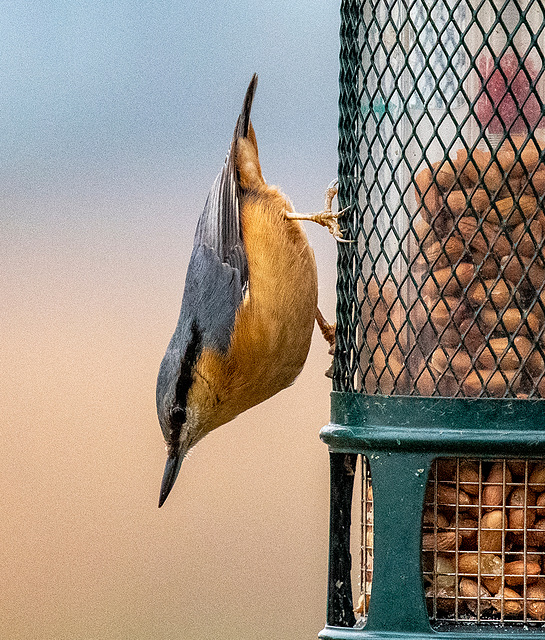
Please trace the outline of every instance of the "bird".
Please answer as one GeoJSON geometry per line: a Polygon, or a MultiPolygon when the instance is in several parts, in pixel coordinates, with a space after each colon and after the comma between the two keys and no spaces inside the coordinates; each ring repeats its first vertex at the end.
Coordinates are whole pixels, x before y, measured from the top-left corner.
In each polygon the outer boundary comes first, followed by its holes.
{"type": "Polygon", "coordinates": [[[276,187],[268,185],[263,177],[259,160],[257,142],[250,116],[258,76],[254,73],[247,89],[226,160],[209,193],[195,232],[193,249],[188,266],[179,319],[160,366],[156,389],[157,414],[166,446],[167,458],[160,490],[159,507],[163,505],[177,478],[183,460],[191,448],[210,432],[291,385],[303,368],[309,350],[315,319],[331,346],[334,340],[334,326],[327,323],[317,307],[318,290],[316,262],[300,220],[312,220],[328,228],[337,239],[343,240],[337,219],[342,212],[331,213],[331,203],[337,189],[335,181],[327,189],[324,211],[314,214],[296,214],[288,198],[276,187]]]}

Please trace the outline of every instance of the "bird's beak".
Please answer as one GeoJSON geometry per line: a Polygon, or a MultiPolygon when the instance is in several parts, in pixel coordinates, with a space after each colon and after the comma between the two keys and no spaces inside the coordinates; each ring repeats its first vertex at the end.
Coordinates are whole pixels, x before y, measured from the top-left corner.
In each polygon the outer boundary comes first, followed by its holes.
{"type": "Polygon", "coordinates": [[[162,481],[159,502],[159,508],[163,505],[176,481],[181,465],[183,458],[180,454],[175,456],[168,456],[166,463],[162,481]]]}

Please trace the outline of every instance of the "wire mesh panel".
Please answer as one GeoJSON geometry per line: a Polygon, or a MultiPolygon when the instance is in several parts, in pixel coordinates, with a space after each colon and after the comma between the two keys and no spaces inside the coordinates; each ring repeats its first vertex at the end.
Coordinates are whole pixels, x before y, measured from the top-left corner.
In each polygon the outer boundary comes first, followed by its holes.
{"type": "Polygon", "coordinates": [[[335,372],[335,391],[450,397],[542,397],[545,392],[545,308],[544,209],[545,180],[544,55],[545,6],[542,0],[359,0],[343,2],[341,40],[340,157],[341,199],[352,206],[346,221],[348,243],[340,249],[338,293],[338,343],[335,372]]]}
{"type": "MultiPolygon", "coordinates": [[[[437,631],[447,630],[454,624],[508,624],[513,627],[541,627],[545,618],[545,461],[521,459],[442,458],[434,461],[426,489],[422,526],[422,564],[425,595],[430,621],[437,631]]],[[[364,458],[362,477],[362,507],[360,595],[356,612],[361,616],[355,626],[364,626],[372,593],[373,571],[373,494],[369,469],[364,458]]]]}
{"type": "Polygon", "coordinates": [[[367,459],[361,455],[361,504],[360,553],[360,595],[354,612],[360,615],[360,620],[365,621],[368,611],[372,587],[373,567],[373,496],[370,470],[367,459]]]}
{"type": "Polygon", "coordinates": [[[545,621],[545,575],[543,562],[545,551],[545,463],[534,460],[517,460],[441,459],[435,461],[427,492],[423,526],[423,563],[428,611],[438,630],[443,622],[497,622],[531,626],[545,621]]]}

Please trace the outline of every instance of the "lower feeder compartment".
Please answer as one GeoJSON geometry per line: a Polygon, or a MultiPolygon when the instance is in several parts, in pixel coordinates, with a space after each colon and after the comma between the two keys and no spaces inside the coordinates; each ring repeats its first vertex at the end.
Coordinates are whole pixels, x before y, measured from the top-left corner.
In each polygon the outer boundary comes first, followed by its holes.
{"type": "Polygon", "coordinates": [[[441,632],[460,640],[476,634],[489,640],[506,634],[524,638],[545,634],[545,458],[534,454],[545,451],[545,419],[542,400],[450,399],[369,396],[333,391],[331,423],[322,429],[321,438],[329,447],[331,470],[330,550],[327,624],[319,636],[327,640],[394,638],[430,638],[441,632]]]}
{"type": "MultiPolygon", "coordinates": [[[[433,460],[426,488],[422,522],[422,573],[427,608],[432,628],[441,631],[454,624],[497,623],[514,627],[541,627],[545,616],[545,463],[543,459],[470,458],[452,457],[433,460]]],[[[369,607],[373,577],[373,491],[368,461],[362,455],[361,514],[361,549],[360,594],[354,611],[359,617],[356,626],[363,628],[369,607]]]]}

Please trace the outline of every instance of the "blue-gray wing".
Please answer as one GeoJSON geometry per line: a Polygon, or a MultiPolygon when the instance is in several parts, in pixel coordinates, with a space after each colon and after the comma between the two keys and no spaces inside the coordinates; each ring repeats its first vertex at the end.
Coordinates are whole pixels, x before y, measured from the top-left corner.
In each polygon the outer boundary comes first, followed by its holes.
{"type": "Polygon", "coordinates": [[[232,329],[235,321],[235,316],[243,296],[239,269],[221,260],[215,249],[205,244],[201,244],[194,247],[188,268],[178,326],[173,339],[178,331],[182,334],[184,343],[190,339],[191,332],[197,332],[201,346],[215,349],[225,353],[229,347],[232,329]]]}
{"type": "Polygon", "coordinates": [[[241,290],[246,288],[248,280],[248,267],[241,227],[239,192],[236,181],[236,171],[234,153],[235,141],[233,141],[230,151],[221,172],[217,176],[207,198],[205,206],[198,223],[194,242],[195,246],[204,245],[213,249],[221,261],[238,270],[241,290]]]}

